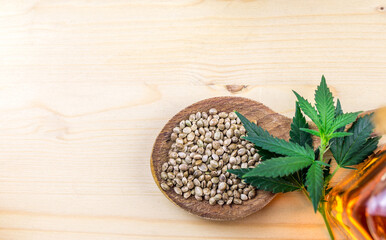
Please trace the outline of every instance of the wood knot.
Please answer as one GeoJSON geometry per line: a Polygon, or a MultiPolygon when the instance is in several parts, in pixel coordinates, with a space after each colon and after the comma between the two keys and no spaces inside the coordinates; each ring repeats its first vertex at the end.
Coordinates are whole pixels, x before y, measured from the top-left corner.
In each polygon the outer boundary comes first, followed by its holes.
{"type": "Polygon", "coordinates": [[[385,12],[385,7],[383,6],[379,6],[378,8],[377,6],[377,11],[380,12],[385,12]]]}
{"type": "Polygon", "coordinates": [[[234,94],[241,91],[242,90],[248,86],[246,85],[226,85],[226,88],[229,92],[234,94]]]}

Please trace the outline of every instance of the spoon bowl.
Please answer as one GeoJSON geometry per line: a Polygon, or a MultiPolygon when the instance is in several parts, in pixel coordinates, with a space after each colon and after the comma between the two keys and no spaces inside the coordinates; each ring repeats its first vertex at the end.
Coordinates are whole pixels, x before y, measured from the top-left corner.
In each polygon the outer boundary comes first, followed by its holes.
{"type": "Polygon", "coordinates": [[[256,196],[240,205],[233,204],[220,206],[216,204],[212,206],[207,200],[199,201],[192,197],[186,199],[182,196],[175,193],[172,189],[165,191],[160,187],[161,179],[161,165],[169,160],[168,154],[172,144],[170,136],[174,127],[178,126],[179,122],[183,120],[188,119],[190,114],[198,112],[208,112],[210,108],[215,108],[220,112],[225,112],[238,111],[252,121],[255,121],[258,125],[267,130],[274,136],[288,140],[291,121],[292,120],[273,111],[261,103],[246,98],[238,97],[215,97],[200,101],[189,106],[182,110],[169,120],[157,137],[153,147],[150,164],[153,177],[157,185],[163,194],[172,202],[190,213],[206,219],[217,220],[233,220],[245,217],[261,209],[265,206],[274,198],[275,194],[261,190],[256,190],[256,196]]]}

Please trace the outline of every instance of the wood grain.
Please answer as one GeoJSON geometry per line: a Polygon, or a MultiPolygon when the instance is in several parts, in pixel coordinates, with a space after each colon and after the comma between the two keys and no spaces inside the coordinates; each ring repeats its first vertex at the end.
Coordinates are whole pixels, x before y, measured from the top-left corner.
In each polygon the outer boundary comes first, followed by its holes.
{"type": "Polygon", "coordinates": [[[187,0],[173,1],[161,0],[98,0],[92,1],[70,0],[18,0],[12,1],[0,0],[0,239],[10,240],[93,239],[253,239],[328,239],[321,217],[313,214],[312,207],[300,193],[291,193],[277,196],[267,207],[243,220],[226,223],[213,223],[192,216],[171,204],[159,191],[152,178],[148,161],[155,138],[167,121],[180,109],[205,98],[219,96],[244,96],[260,102],[279,113],[291,118],[295,110],[292,88],[310,100],[316,85],[324,73],[336,97],[340,98],[344,111],[352,111],[374,109],[386,104],[386,46],[386,12],[380,8],[386,6],[385,0],[350,1],[270,0],[209,1],[187,0]],[[229,91],[226,85],[244,85],[241,91],[229,91]]]}

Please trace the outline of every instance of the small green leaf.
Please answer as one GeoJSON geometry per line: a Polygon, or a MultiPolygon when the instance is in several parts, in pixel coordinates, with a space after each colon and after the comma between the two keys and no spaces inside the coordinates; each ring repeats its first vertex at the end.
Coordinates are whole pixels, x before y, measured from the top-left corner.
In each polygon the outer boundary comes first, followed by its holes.
{"type": "Polygon", "coordinates": [[[310,134],[300,130],[302,129],[310,127],[306,121],[306,120],[301,111],[300,107],[298,103],[296,103],[296,108],[295,115],[292,120],[290,134],[290,141],[294,143],[296,143],[302,146],[306,146],[307,145],[311,147],[312,147],[312,139],[310,134]]]}
{"type": "Polygon", "coordinates": [[[330,133],[355,121],[357,117],[361,112],[356,112],[352,113],[347,113],[341,114],[335,118],[334,122],[333,122],[331,127],[328,130],[330,133]]]}
{"type": "Polygon", "coordinates": [[[257,136],[270,136],[270,135],[267,131],[262,128],[251,122],[244,116],[243,115],[236,111],[235,113],[241,121],[243,124],[243,125],[247,132],[248,136],[252,137],[257,136]]]}
{"type": "Polygon", "coordinates": [[[339,166],[349,166],[348,164],[358,163],[366,158],[372,151],[378,142],[378,139],[371,140],[370,142],[367,142],[374,128],[374,127],[371,121],[371,115],[366,115],[357,119],[348,131],[350,133],[353,135],[344,137],[343,143],[339,146],[334,140],[331,145],[331,151],[339,166]],[[363,146],[367,146],[370,152],[362,151],[363,146]]]}
{"type": "Polygon", "coordinates": [[[318,128],[321,126],[318,114],[316,110],[311,104],[310,102],[309,102],[301,96],[295,91],[293,91],[297,98],[299,105],[301,109],[318,127],[318,128]]]}
{"type": "Polygon", "coordinates": [[[377,147],[379,140],[382,137],[378,136],[380,137],[376,137],[368,139],[365,144],[361,147],[361,150],[357,152],[349,159],[344,163],[344,167],[354,165],[356,165],[360,163],[373,153],[373,152],[377,147]]]}
{"type": "Polygon", "coordinates": [[[335,115],[335,110],[333,97],[331,92],[327,86],[324,75],[322,77],[321,82],[319,86],[317,88],[315,92],[315,105],[318,111],[322,128],[324,132],[328,132],[328,128],[332,123],[334,119],[335,115]]]}
{"type": "Polygon", "coordinates": [[[229,169],[226,171],[236,175],[238,178],[243,179],[243,176],[255,168],[241,168],[239,169],[229,169]]]}
{"type": "Polygon", "coordinates": [[[345,166],[341,168],[352,170],[356,170],[357,169],[353,167],[349,167],[345,166]]]}
{"type": "MultiPolygon", "coordinates": [[[[247,132],[247,135],[251,137],[256,136],[264,136],[269,137],[270,135],[268,132],[255,124],[249,121],[248,119],[238,112],[235,112],[243,124],[243,125],[247,132]]],[[[276,157],[280,157],[281,155],[269,151],[261,148],[262,147],[257,147],[257,150],[259,150],[259,156],[260,154],[262,160],[264,160],[276,157]]]]}
{"type": "MultiPolygon", "coordinates": [[[[331,140],[330,145],[330,150],[340,156],[341,148],[342,144],[343,146],[344,138],[335,138],[331,140]]],[[[336,118],[342,114],[343,114],[343,112],[340,101],[338,98],[335,112],[335,116],[336,118]]],[[[336,129],[336,132],[343,132],[345,128],[346,127],[343,127],[336,129]]]]}
{"type": "Polygon", "coordinates": [[[334,133],[330,135],[330,139],[340,137],[350,136],[353,135],[352,133],[348,132],[334,132],[334,133]]]}
{"type": "Polygon", "coordinates": [[[311,134],[319,137],[321,136],[319,131],[317,131],[312,129],[304,128],[300,128],[300,130],[311,134]]]}
{"type": "Polygon", "coordinates": [[[343,112],[340,101],[341,100],[337,99],[337,102],[335,110],[335,116],[339,116],[339,115],[343,114],[343,112]]]}
{"type": "Polygon", "coordinates": [[[275,193],[286,192],[291,192],[299,189],[301,188],[297,185],[289,181],[284,178],[277,178],[257,177],[250,177],[252,178],[247,178],[243,181],[245,181],[256,188],[275,193]]]}
{"type": "Polygon", "coordinates": [[[310,195],[311,200],[313,204],[314,211],[316,212],[318,208],[319,203],[321,199],[323,186],[323,172],[322,168],[319,164],[315,163],[313,163],[309,169],[307,173],[306,182],[307,189],[310,195]]]}
{"type": "Polygon", "coordinates": [[[322,165],[326,166],[331,167],[330,164],[324,162],[317,160],[319,161],[314,161],[320,165],[322,165]]]}
{"type": "Polygon", "coordinates": [[[263,161],[252,170],[243,176],[243,178],[255,176],[268,177],[281,177],[286,176],[299,170],[311,165],[313,161],[308,158],[296,157],[281,157],[279,158],[275,158],[263,161]]]}
{"type": "MultiPolygon", "coordinates": [[[[290,181],[290,179],[283,178],[277,177],[279,178],[273,178],[261,177],[255,176],[257,177],[248,177],[243,179],[246,183],[251,185],[259,189],[275,193],[285,192],[289,192],[294,191],[300,189],[299,185],[290,181]]],[[[229,169],[228,172],[229,172],[236,175],[240,178],[244,175],[254,169],[252,168],[248,168],[244,169],[229,169]]]]}
{"type": "Polygon", "coordinates": [[[296,143],[290,142],[285,141],[284,139],[280,139],[272,136],[268,137],[264,137],[259,136],[255,137],[245,137],[245,139],[253,143],[257,146],[267,150],[273,152],[280,154],[285,155],[296,157],[300,157],[307,158],[313,160],[314,158],[314,153],[312,149],[307,145],[303,147],[296,143]]]}

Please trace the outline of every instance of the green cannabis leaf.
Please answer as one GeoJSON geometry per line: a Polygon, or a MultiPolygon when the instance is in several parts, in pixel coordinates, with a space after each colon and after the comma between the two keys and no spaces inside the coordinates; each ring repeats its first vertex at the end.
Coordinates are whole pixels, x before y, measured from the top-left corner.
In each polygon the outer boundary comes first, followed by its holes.
{"type": "Polygon", "coordinates": [[[308,146],[303,147],[296,143],[286,141],[269,135],[270,136],[267,136],[245,137],[245,139],[253,143],[257,146],[270,151],[275,152],[279,154],[284,155],[296,157],[301,157],[306,158],[312,160],[314,159],[314,153],[312,149],[308,146]]]}
{"type": "Polygon", "coordinates": [[[270,191],[274,193],[301,190],[311,201],[315,212],[319,211],[323,216],[331,237],[333,239],[330,226],[324,215],[325,208],[324,204],[326,195],[331,189],[329,182],[337,171],[341,168],[353,169],[351,166],[361,163],[376,149],[380,137],[371,137],[374,127],[371,121],[372,115],[367,115],[357,118],[360,112],[344,113],[339,98],[335,106],[333,96],[326,83],[325,77],[323,75],[321,81],[315,92],[315,106],[297,93],[293,91],[297,99],[295,115],[292,120],[289,142],[275,137],[265,130],[250,121],[241,114],[236,112],[247,132],[246,140],[254,143],[264,161],[254,168],[240,169],[231,169],[227,171],[234,174],[245,182],[263,190],[270,191]],[[331,159],[325,159],[324,155],[330,149],[337,163],[335,170],[331,174],[330,169],[331,159]],[[314,152],[311,134],[319,137],[321,142],[314,152]],[[309,117],[316,126],[317,130],[310,128],[303,114],[309,117]],[[352,123],[351,127],[345,132],[345,128],[352,123]]]}
{"type": "Polygon", "coordinates": [[[339,167],[345,167],[358,164],[359,163],[376,149],[379,139],[379,137],[370,138],[370,134],[372,133],[374,127],[371,121],[372,113],[359,118],[352,126],[348,131],[352,135],[344,137],[340,142],[333,141],[330,148],[333,155],[339,167]]]}
{"type": "Polygon", "coordinates": [[[290,137],[290,142],[296,143],[304,147],[304,146],[308,145],[308,146],[312,147],[312,139],[309,133],[308,133],[304,131],[300,131],[300,129],[308,129],[309,127],[308,122],[307,124],[306,120],[301,111],[298,102],[296,102],[296,108],[295,115],[293,119],[291,124],[290,137]]]}
{"type": "Polygon", "coordinates": [[[282,157],[270,159],[263,162],[256,168],[244,175],[246,177],[258,176],[271,177],[278,177],[286,176],[297,171],[302,169],[312,164],[313,160],[312,159],[296,156],[298,157],[282,157]]]}
{"type": "MultiPolygon", "coordinates": [[[[248,134],[248,136],[252,137],[259,136],[270,136],[270,134],[266,131],[260,127],[255,124],[251,122],[246,118],[242,115],[240,113],[236,112],[236,114],[242,122],[248,134]]],[[[257,147],[257,151],[258,150],[262,160],[269,159],[274,157],[278,157],[282,155],[280,155],[261,148],[259,147],[257,147]]]]}
{"type": "MultiPolygon", "coordinates": [[[[248,177],[243,179],[245,182],[259,189],[272,192],[275,193],[281,193],[294,191],[300,189],[300,186],[295,183],[291,182],[290,178],[280,178],[258,177],[252,177],[250,178],[248,177]]],[[[252,168],[249,168],[245,169],[234,169],[228,170],[229,172],[234,174],[238,176],[240,179],[244,175],[254,169],[252,168]]]]}
{"type": "Polygon", "coordinates": [[[320,125],[319,126],[320,131],[327,132],[328,132],[331,125],[334,120],[335,115],[335,111],[334,102],[332,94],[326,84],[325,77],[323,76],[320,84],[315,92],[315,104],[319,114],[320,125]]]}
{"type": "Polygon", "coordinates": [[[323,170],[321,165],[315,162],[314,162],[309,169],[307,173],[306,182],[307,189],[309,193],[310,198],[311,198],[314,209],[316,210],[318,207],[319,202],[322,194],[323,180],[323,170]]]}

